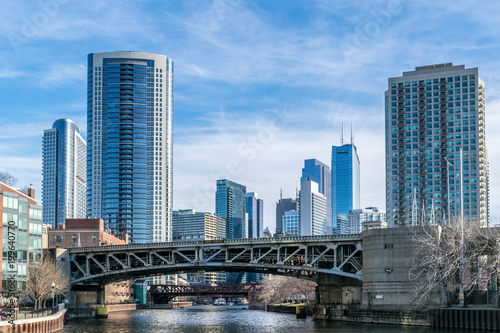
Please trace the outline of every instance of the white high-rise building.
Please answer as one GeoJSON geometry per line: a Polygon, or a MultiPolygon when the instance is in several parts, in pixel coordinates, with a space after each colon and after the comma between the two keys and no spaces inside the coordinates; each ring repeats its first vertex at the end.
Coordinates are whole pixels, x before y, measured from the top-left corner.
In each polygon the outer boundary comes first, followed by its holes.
{"type": "Polygon", "coordinates": [[[86,214],[86,143],[80,134],[78,126],[72,121],[68,119],[59,119],[53,123],[52,128],[44,131],[43,141],[42,158],[43,167],[42,169],[43,179],[42,192],[43,214],[43,223],[51,225],[52,229],[60,225],[65,225],[65,218],[85,218],[86,214]]]}
{"type": "Polygon", "coordinates": [[[386,213],[381,211],[376,207],[368,207],[364,209],[357,209],[349,211],[348,218],[347,217],[348,223],[348,234],[357,234],[361,233],[362,229],[362,222],[375,221],[386,222],[386,213]]]}
{"type": "Polygon", "coordinates": [[[485,86],[478,74],[478,68],[467,68],[463,65],[455,66],[451,63],[417,67],[414,71],[404,72],[402,76],[389,78],[388,89],[385,93],[386,151],[386,197],[388,222],[390,226],[434,223],[442,225],[455,225],[461,214],[461,202],[463,198],[463,214],[465,219],[477,223],[481,226],[487,226],[488,214],[487,172],[488,167],[485,138],[485,86]],[[463,155],[463,176],[460,180],[460,150],[463,155]]]}
{"type": "Polygon", "coordinates": [[[311,180],[301,180],[300,197],[300,236],[317,235],[322,235],[326,233],[327,229],[327,200],[326,196],[320,193],[318,183],[311,180]]]}
{"type": "Polygon", "coordinates": [[[87,177],[88,181],[87,214],[91,217],[104,219],[108,228],[113,232],[127,232],[132,243],[143,243],[172,241],[172,169],[173,61],[162,55],[125,51],[127,52],[93,53],[88,55],[88,107],[87,111],[88,149],[87,177]]]}

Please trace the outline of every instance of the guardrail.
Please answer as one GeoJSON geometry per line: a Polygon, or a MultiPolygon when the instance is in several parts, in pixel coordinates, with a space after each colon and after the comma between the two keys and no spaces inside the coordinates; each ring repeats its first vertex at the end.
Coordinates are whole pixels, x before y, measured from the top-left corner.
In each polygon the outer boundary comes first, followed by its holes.
{"type": "Polygon", "coordinates": [[[264,243],[269,244],[292,243],[301,242],[310,242],[359,240],[359,234],[346,234],[342,235],[332,235],[310,236],[298,236],[269,238],[244,238],[236,239],[214,240],[190,241],[179,241],[155,243],[141,244],[114,245],[106,246],[94,246],[86,247],[70,248],[69,251],[73,253],[97,250],[104,250],[108,251],[112,250],[135,249],[145,249],[182,246],[196,246],[234,244],[260,244],[264,243]]]}
{"type": "Polygon", "coordinates": [[[37,318],[42,317],[46,317],[57,313],[65,309],[65,304],[61,303],[53,307],[40,309],[18,309],[6,307],[2,307],[0,311],[0,320],[2,321],[19,320],[37,318]]]}

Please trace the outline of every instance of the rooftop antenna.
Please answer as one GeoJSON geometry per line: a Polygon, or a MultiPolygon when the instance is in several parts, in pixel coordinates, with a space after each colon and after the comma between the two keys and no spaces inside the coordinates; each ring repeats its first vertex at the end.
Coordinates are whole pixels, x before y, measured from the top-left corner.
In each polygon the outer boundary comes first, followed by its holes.
{"type": "Polygon", "coordinates": [[[282,198],[282,188],[280,188],[280,201],[282,198]]]}
{"type": "Polygon", "coordinates": [[[342,121],[341,132],[341,144],[343,147],[344,143],[344,125],[342,121]]]}
{"type": "Polygon", "coordinates": [[[352,118],[351,120],[351,145],[354,145],[353,133],[353,129],[352,118]]]}

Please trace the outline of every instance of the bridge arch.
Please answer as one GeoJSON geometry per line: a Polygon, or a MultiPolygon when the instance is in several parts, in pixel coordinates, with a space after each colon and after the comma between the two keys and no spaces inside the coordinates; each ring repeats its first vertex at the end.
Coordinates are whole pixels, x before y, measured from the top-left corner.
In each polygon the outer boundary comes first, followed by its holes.
{"type": "Polygon", "coordinates": [[[273,238],[233,239],[218,241],[203,241],[121,245],[98,247],[70,248],[70,279],[72,285],[103,285],[131,279],[190,272],[245,272],[282,275],[316,281],[320,273],[334,275],[357,280],[362,280],[362,246],[358,235],[330,235],[326,236],[316,236],[273,238]]]}

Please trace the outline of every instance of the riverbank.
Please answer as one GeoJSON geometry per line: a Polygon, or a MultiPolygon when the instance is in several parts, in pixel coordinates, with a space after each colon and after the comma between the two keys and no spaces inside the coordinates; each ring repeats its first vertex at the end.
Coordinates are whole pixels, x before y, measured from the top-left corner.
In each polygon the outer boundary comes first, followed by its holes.
{"type": "Polygon", "coordinates": [[[63,309],[62,310],[52,315],[44,317],[25,319],[16,320],[12,323],[8,321],[0,321],[0,332],[5,333],[13,333],[17,332],[30,333],[36,333],[40,332],[49,333],[61,331],[64,327],[64,316],[67,310],[63,309]]]}

